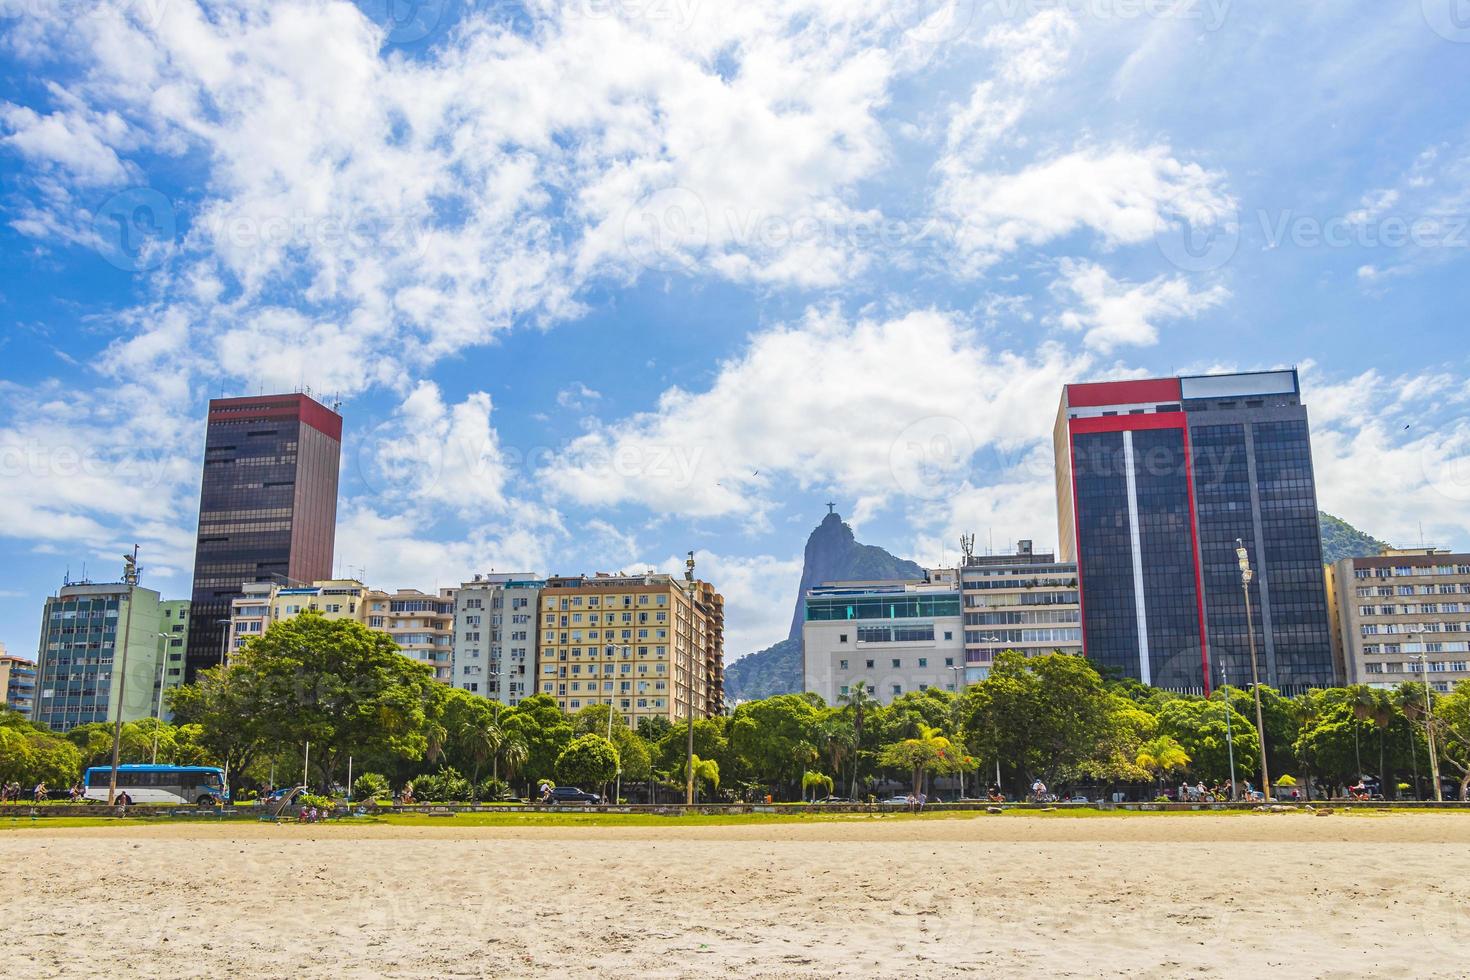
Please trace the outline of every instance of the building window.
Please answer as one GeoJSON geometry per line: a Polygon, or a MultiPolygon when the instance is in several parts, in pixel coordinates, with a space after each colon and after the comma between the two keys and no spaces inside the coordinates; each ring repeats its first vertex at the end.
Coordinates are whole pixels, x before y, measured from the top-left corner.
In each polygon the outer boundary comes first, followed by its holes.
{"type": "Polygon", "coordinates": [[[849,669],[849,661],[845,659],[839,661],[839,669],[845,670],[849,669]]]}
{"type": "Polygon", "coordinates": [[[848,634],[844,633],[839,635],[839,643],[844,644],[848,643],[848,634]]]}

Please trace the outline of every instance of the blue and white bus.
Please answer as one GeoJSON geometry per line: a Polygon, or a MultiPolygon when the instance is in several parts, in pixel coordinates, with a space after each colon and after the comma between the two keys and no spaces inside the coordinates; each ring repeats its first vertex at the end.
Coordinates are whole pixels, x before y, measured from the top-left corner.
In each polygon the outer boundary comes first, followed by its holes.
{"type": "MultiPolygon", "coordinates": [[[[133,803],[160,803],[185,804],[229,802],[229,792],[225,782],[224,771],[217,767],[132,764],[118,766],[116,789],[120,793],[125,791],[133,803]]],[[[84,775],[85,799],[107,802],[111,777],[111,766],[90,767],[84,775]]]]}

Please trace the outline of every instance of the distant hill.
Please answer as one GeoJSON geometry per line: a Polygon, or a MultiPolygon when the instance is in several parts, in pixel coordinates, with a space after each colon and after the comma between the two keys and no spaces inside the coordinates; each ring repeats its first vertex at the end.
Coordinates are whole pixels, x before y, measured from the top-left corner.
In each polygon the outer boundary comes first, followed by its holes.
{"type": "Polygon", "coordinates": [[[733,700],[760,699],[778,694],[799,692],[803,689],[801,641],[803,607],[802,598],[808,589],[825,582],[859,580],[920,579],[925,571],[917,563],[896,557],[882,548],[858,543],[851,529],[836,513],[829,513],[810,535],[805,548],[803,574],[796,598],[788,637],[767,648],[736,660],[725,668],[724,684],[727,695],[733,700]]]}
{"type": "Polygon", "coordinates": [[[1324,512],[1319,512],[1319,521],[1324,563],[1331,564],[1344,558],[1355,557],[1373,557],[1379,555],[1388,544],[1356,528],[1345,521],[1324,512]]]}

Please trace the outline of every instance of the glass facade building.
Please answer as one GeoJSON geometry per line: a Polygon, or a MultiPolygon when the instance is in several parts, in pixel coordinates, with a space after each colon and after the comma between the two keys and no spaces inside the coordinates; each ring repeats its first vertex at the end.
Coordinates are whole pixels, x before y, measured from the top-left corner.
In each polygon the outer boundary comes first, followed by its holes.
{"type": "Polygon", "coordinates": [[[1078,561],[1085,652],[1105,669],[1174,690],[1203,691],[1217,685],[1226,671],[1233,684],[1249,682],[1249,640],[1236,551],[1237,538],[1246,544],[1256,574],[1252,587],[1255,633],[1262,680],[1289,693],[1335,683],[1307,416],[1295,371],[1075,385],[1066,387],[1056,431],[1060,539],[1064,556],[1078,561]]]}
{"type": "Polygon", "coordinates": [[[186,659],[187,678],[221,662],[232,600],[242,595],[245,582],[310,583],[332,577],[342,417],[303,394],[211,400],[209,410],[186,659]]]}

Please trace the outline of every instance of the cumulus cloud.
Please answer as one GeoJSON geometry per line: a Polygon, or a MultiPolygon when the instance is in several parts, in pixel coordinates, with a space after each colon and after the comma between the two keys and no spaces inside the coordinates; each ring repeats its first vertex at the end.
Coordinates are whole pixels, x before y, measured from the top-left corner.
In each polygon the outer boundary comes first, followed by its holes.
{"type": "Polygon", "coordinates": [[[593,278],[629,282],[651,268],[778,284],[835,284],[863,268],[867,255],[835,229],[872,216],[853,204],[854,187],[886,162],[886,141],[877,118],[895,70],[890,49],[899,31],[870,4],[752,2],[730,10],[699,7],[697,29],[620,4],[588,17],[578,4],[528,3],[529,31],[472,4],[413,59],[394,50],[391,36],[350,3],[181,2],[158,17],[148,4],[103,5],[80,19],[44,9],[13,23],[8,49],[36,70],[82,69],[66,91],[53,87],[40,106],[0,105],[0,139],[35,166],[23,181],[17,229],[46,241],[93,242],[115,233],[82,202],[144,180],[133,157],[172,157],[201,190],[196,200],[150,199],[148,220],[113,244],[113,259],[152,275],[165,305],[188,322],[192,347],[227,353],[214,370],[255,383],[301,382],[350,394],[488,341],[517,322],[553,322],[582,312],[577,295],[593,278]],[[148,234],[171,232],[170,257],[137,254],[148,234]],[[269,359],[239,357],[246,338],[264,332],[271,342],[269,359]]]}
{"type": "Polygon", "coordinates": [[[1157,323],[1164,320],[1192,317],[1221,304],[1229,297],[1229,290],[1217,284],[1202,290],[1193,289],[1188,279],[1182,276],[1156,278],[1143,284],[1118,281],[1097,263],[1064,259],[1060,264],[1061,277],[1053,283],[1053,291],[1063,302],[1076,305],[1060,314],[1057,321],[1065,330],[1084,332],[1084,343],[1090,348],[1106,353],[1120,346],[1150,346],[1158,341],[1157,323]]]}
{"type": "Polygon", "coordinates": [[[1377,536],[1403,546],[1417,545],[1422,531],[1430,545],[1462,541],[1470,516],[1470,382],[1461,371],[1446,369],[1394,376],[1374,370],[1346,379],[1322,378],[1315,364],[1304,369],[1304,396],[1313,420],[1313,444],[1319,500],[1324,509],[1377,536]]]}
{"type": "Polygon", "coordinates": [[[507,509],[507,485],[512,477],[511,463],[501,451],[498,434],[492,424],[492,398],[485,392],[472,392],[459,404],[447,405],[437,384],[424,380],[408,395],[392,418],[366,434],[358,444],[357,454],[364,480],[383,498],[414,506],[443,508],[473,519],[507,509]]]}
{"type": "Polygon", "coordinates": [[[759,521],[772,504],[769,494],[774,478],[790,479],[800,488],[838,486],[847,493],[885,500],[904,495],[938,497],[953,485],[979,447],[1013,448],[1045,433],[1060,384],[1087,368],[1089,358],[1047,345],[1030,355],[989,349],[974,330],[947,312],[921,311],[890,319],[847,319],[836,310],[811,310],[801,322],[756,333],[740,355],[724,363],[709,388],[698,392],[672,387],[663,393],[655,410],[600,425],[573,441],[542,476],[552,491],[582,504],[636,502],[653,509],[700,516],[731,515],[759,521]]]}

